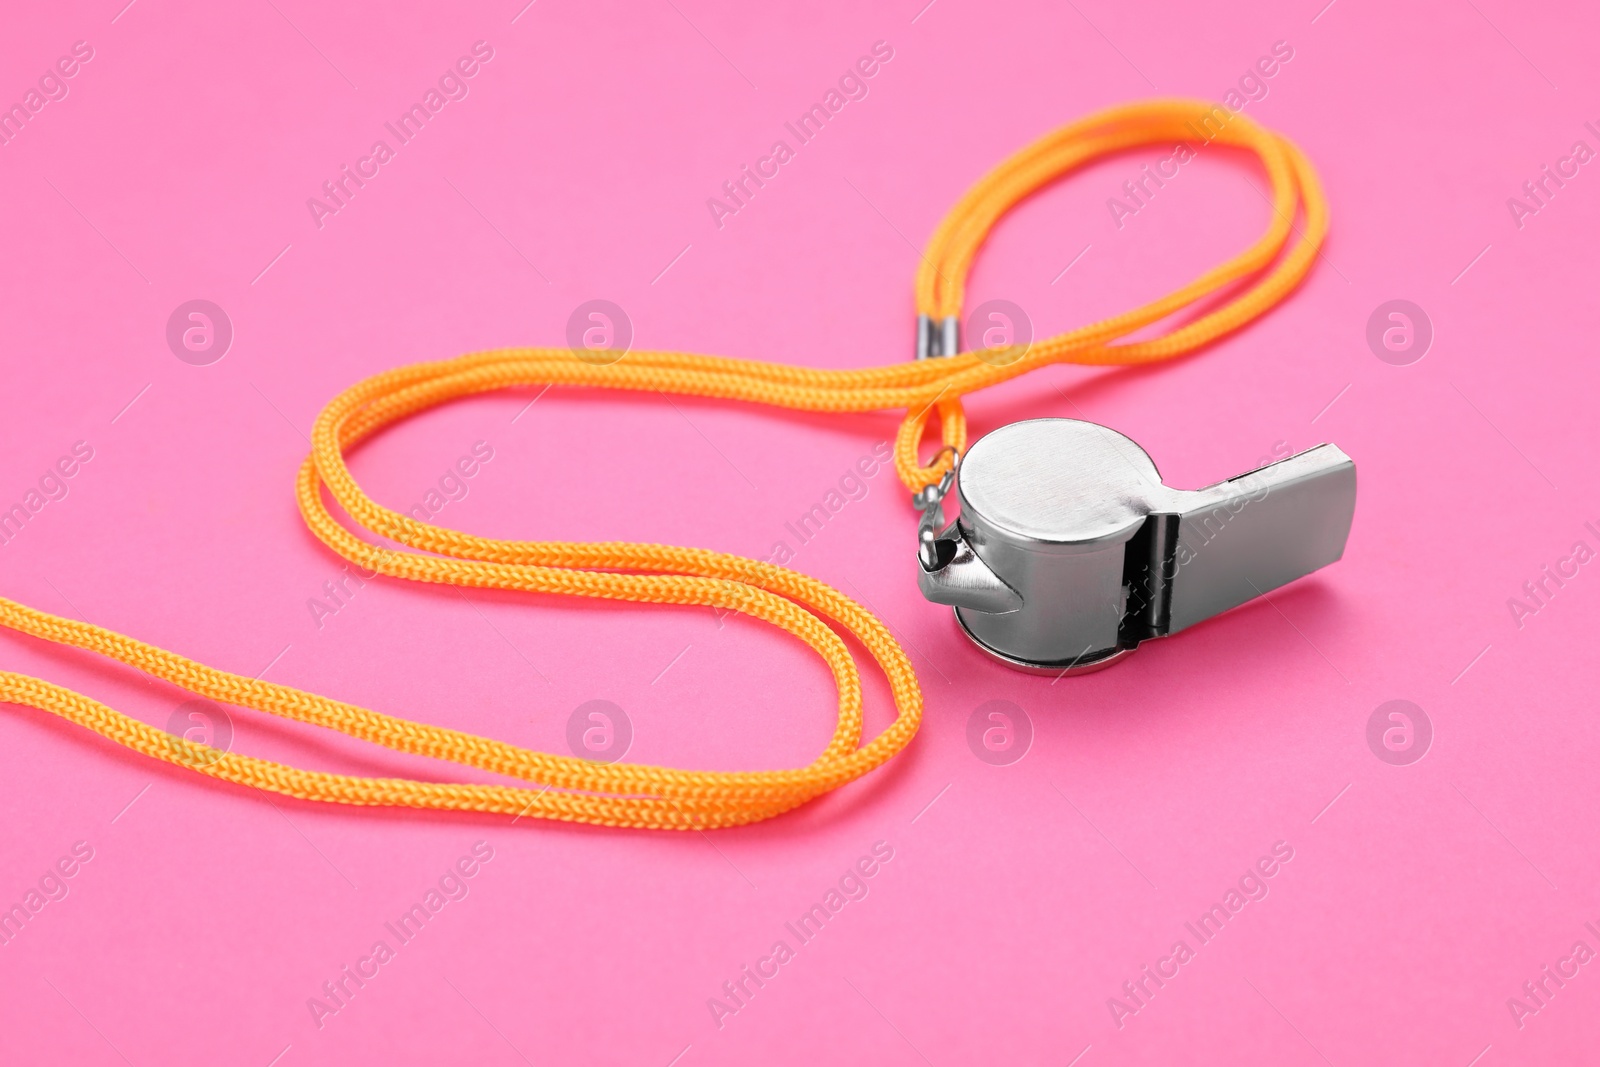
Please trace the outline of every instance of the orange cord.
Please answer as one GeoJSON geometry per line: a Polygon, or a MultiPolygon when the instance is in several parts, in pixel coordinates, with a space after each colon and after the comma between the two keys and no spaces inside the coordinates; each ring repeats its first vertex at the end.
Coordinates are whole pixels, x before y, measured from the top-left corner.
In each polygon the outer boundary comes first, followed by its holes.
{"type": "Polygon", "coordinates": [[[938,481],[967,443],[961,396],[1051,364],[1122,365],[1166,360],[1195,349],[1252,320],[1284,297],[1305,276],[1328,228],[1327,205],[1310,164],[1291,142],[1240,115],[1194,100],[1165,100],[1115,107],[1057,130],[1007,159],[968,192],[933,235],[915,284],[918,311],[937,319],[960,314],[965,276],[992,225],[1018,201],[1092,159],[1134,147],[1209,140],[1255,152],[1274,190],[1272,222],[1257,243],[1181,289],[1142,307],[1017,350],[975,352],[863,370],[832,371],[671,352],[634,351],[615,364],[595,365],[564,348],[513,348],[406,366],[366,379],[337,396],[320,414],[295,489],[301,513],[315,536],[364,570],[416,581],[732,610],[771,623],[803,640],[829,665],[839,694],[839,718],[832,740],[814,762],[801,769],[749,772],[700,772],[557,756],[368,710],[303,691],[214,669],[91,624],[60,618],[0,598],[0,624],[35,637],[96,652],[210,699],[318,725],[399,751],[451,761],[539,786],[465,785],[307,771],[179,739],[61,686],[0,671],[0,700],[50,711],[146,755],[207,775],[306,800],[486,812],[641,828],[700,829],[746,824],[782,813],[873,770],[905,748],[921,723],[922,695],[908,657],[876,616],[827,585],[782,567],[712,551],[650,544],[502,541],[433,526],[384,507],[363,493],[346,466],[345,453],[383,426],[453,399],[512,387],[547,384],[658,391],[833,413],[908,409],[894,446],[897,473],[912,491],[938,481]],[[885,674],[898,712],[893,724],[863,746],[860,675],[849,650],[830,622],[853,634],[885,674]],[[1245,278],[1251,283],[1221,306],[1170,333],[1136,343],[1111,343],[1245,278]],[[416,551],[393,551],[357,537],[329,512],[324,487],[358,526],[416,551]],[[926,468],[917,457],[928,418],[937,409],[944,448],[926,468]],[[1285,251],[1299,209],[1306,220],[1299,240],[1285,251]]]}

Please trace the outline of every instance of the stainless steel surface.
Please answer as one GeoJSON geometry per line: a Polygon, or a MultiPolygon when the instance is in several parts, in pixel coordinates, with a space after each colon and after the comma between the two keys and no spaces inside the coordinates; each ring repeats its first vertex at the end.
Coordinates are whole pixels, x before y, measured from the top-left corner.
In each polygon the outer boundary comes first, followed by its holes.
{"type": "Polygon", "coordinates": [[[948,316],[940,323],[939,354],[942,358],[960,354],[960,319],[956,316],[948,316]]]}
{"type": "Polygon", "coordinates": [[[955,472],[952,468],[937,486],[930,486],[914,496],[912,502],[924,512],[919,525],[919,588],[930,602],[951,605],[963,604],[980,606],[983,611],[1000,615],[1021,608],[1021,597],[978,558],[955,524],[945,525],[942,502],[954,482],[955,472]]]}
{"type": "Polygon", "coordinates": [[[1085,657],[1060,663],[1038,663],[1017,659],[987,645],[966,626],[960,611],[954,614],[963,631],[982,652],[1009,667],[1023,672],[1056,677],[1089,674],[1105,669],[1133,653],[1134,649],[1126,648],[1116,648],[1102,654],[1097,658],[1085,657]]]}
{"type": "Polygon", "coordinates": [[[915,359],[920,361],[937,355],[937,341],[931,316],[919,315],[917,319],[915,359]]]}
{"type": "Polygon", "coordinates": [[[1147,639],[1172,634],[1339,559],[1348,536],[1355,502],[1355,470],[1350,458],[1333,445],[1324,445],[1194,492],[1164,487],[1152,460],[1135,442],[1103,426],[1074,420],[1040,419],[1006,425],[977,441],[962,459],[955,482],[962,510],[958,521],[942,531],[942,492],[934,492],[919,530],[919,584],[928,600],[954,606],[963,629],[986,651],[1009,663],[1054,672],[1103,665],[1147,639]]]}
{"type": "Polygon", "coordinates": [[[1022,597],[990,569],[960,534],[957,524],[953,524],[933,543],[935,551],[948,545],[948,552],[923,559],[919,572],[919,586],[925,598],[934,603],[971,607],[990,616],[1000,616],[1022,609],[1022,597]]]}
{"type": "Polygon", "coordinates": [[[1342,556],[1352,521],[1356,494],[1356,472],[1352,460],[1333,444],[1323,444],[1253,472],[1189,494],[1172,491],[1179,513],[1168,633],[1175,633],[1336,561],[1342,556]]]}
{"type": "Polygon", "coordinates": [[[917,317],[915,359],[920,360],[958,354],[960,350],[960,319],[954,315],[946,317],[936,324],[930,316],[924,314],[917,317]]]}

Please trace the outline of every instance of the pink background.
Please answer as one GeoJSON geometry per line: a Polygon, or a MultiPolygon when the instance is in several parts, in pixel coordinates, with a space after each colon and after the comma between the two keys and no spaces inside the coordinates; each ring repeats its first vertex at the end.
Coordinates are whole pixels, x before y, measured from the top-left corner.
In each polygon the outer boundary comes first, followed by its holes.
{"type": "MultiPolygon", "coordinates": [[[[303,529],[290,490],[315,412],[343,386],[393,365],[506,344],[561,344],[574,307],[604,297],[628,311],[637,343],[829,367],[869,367],[909,356],[916,252],[952,202],[989,166],[1044,131],[1102,106],[1159,93],[1219,97],[1279,39],[1295,51],[1247,112],[1298,140],[1326,180],[1335,228],[1317,269],[1286,305],[1195,359],[1142,373],[1053,368],[971,400],[977,433],[1021,417],[1082,414],[1140,440],[1175,486],[1196,486],[1245,470],[1274,446],[1336,441],[1359,463],[1360,501],[1346,559],[1322,573],[1091,676],[1054,683],[991,665],[915,590],[912,510],[887,471],[796,555],[795,566],[870,604],[903,639],[926,687],[927,723],[909,751],[865,782],[764,826],[688,836],[270,802],[137,757],[31,708],[0,716],[0,904],[20,900],[80,840],[94,856],[0,953],[0,1058],[9,1063],[919,1063],[1529,1064],[1583,1060],[1600,1037],[1600,967],[1590,963],[1520,1029],[1505,1003],[1600,924],[1592,654],[1600,581],[1587,567],[1519,629],[1506,604],[1600,520],[1593,407],[1598,174],[1589,165],[1519,230],[1505,203],[1600,120],[1592,12],[1495,0],[1423,4],[982,4],[961,0],[819,5],[492,3],[341,10],[300,0],[98,2],[27,5],[0,40],[0,99],[17,99],[79,39],[95,56],[0,154],[5,389],[0,394],[0,501],[9,507],[80,439],[95,456],[0,554],[0,592],[41,609],[84,617],[211,664],[555,752],[578,704],[613,700],[633,722],[632,759],[686,767],[763,768],[807,763],[831,732],[834,694],[821,662],[771,629],[706,611],[578,603],[373,582],[319,628],[306,604],[342,566],[303,529]],[[880,39],[895,50],[869,89],[719,231],[704,203],[880,39]],[[479,39],[495,58],[342,212],[317,227],[304,204],[479,39]],[[307,1005],[479,840],[494,851],[469,888],[319,1029],[307,1005]],[[868,887],[719,1030],[707,1005],[879,841],[894,850],[868,887]],[[1437,335],[1425,359],[1403,368],[1379,361],[1364,341],[1371,311],[1397,297],[1424,307],[1437,335]],[[168,315],[196,297],[224,307],[236,336],[219,363],[186,365],[165,344],[168,315]],[[991,767],[967,747],[968,716],[991,699],[1021,706],[1035,735],[1019,763],[991,767]],[[1393,767],[1367,747],[1367,720],[1392,698],[1419,704],[1435,734],[1423,760],[1393,767]],[[1279,840],[1294,856],[1210,945],[1184,929],[1279,840]],[[1196,956],[1120,1029],[1106,1003],[1182,938],[1196,956]]],[[[571,393],[516,392],[434,410],[372,443],[354,468],[379,501],[410,508],[479,439],[496,453],[438,522],[498,537],[658,540],[758,556],[897,425],[894,414],[827,419],[718,403],[571,393]]],[[[1209,151],[1118,230],[1104,202],[1160,152],[1106,160],[1004,220],[974,273],[969,303],[1005,297],[1053,333],[1160,295],[1251,240],[1268,219],[1253,163],[1209,151]]],[[[0,666],[60,682],[162,726],[187,695],[120,669],[4,634],[0,666]]],[[[236,710],[235,750],[359,773],[459,774],[236,710]]],[[[869,726],[888,721],[883,685],[868,678],[869,726]]]]}

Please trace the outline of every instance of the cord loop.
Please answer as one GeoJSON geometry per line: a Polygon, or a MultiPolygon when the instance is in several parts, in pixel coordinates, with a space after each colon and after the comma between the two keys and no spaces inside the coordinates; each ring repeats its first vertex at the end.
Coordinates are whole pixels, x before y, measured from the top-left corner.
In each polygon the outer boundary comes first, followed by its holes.
{"type": "Polygon", "coordinates": [[[1048,134],[1005,161],[975,184],[933,234],[916,279],[917,311],[939,321],[960,315],[966,276],[992,225],[1017,202],[1086,162],[1141,145],[1203,142],[1250,149],[1260,158],[1272,187],[1272,218],[1258,242],[1175,292],[1125,313],[1035,343],[1015,359],[985,361],[971,351],[859,370],[823,370],[672,352],[632,351],[613,365],[592,365],[565,348],[509,348],[401,367],[361,381],[333,399],[320,414],[295,486],[299,509],[315,537],[365,572],[430,583],[652,603],[709,606],[762,620],[797,636],[826,662],[838,692],[839,715],[834,735],[816,760],[804,768],[748,772],[691,771],[557,756],[373,711],[285,686],[216,670],[92,624],[56,617],[0,598],[0,624],[44,640],[90,650],[208,698],[343,732],[399,752],[430,756],[527,782],[530,786],[456,784],[306,771],[239,753],[221,752],[165,733],[70,690],[27,676],[0,671],[0,699],[55,713],[143,754],[213,777],[305,800],[482,812],[651,829],[705,829],[750,823],[778,815],[880,767],[909,744],[922,719],[922,696],[912,666],[898,642],[873,614],[829,586],[786,568],[722,553],[654,544],[511,541],[486,538],[425,523],[376,503],[355,483],[345,455],[378,429],[454,399],[525,385],[587,386],[696,395],[832,413],[906,409],[893,451],[897,474],[914,494],[940,484],[967,446],[963,396],[1050,364],[1125,365],[1172,359],[1238,328],[1283,299],[1306,274],[1328,229],[1328,211],[1314,172],[1294,144],[1237,113],[1191,100],[1158,100],[1108,109],[1048,134]],[[865,744],[858,665],[834,626],[852,634],[886,678],[897,713],[893,723],[865,744]],[[1117,340],[1246,278],[1243,290],[1178,329],[1141,342],[1117,340]],[[328,508],[330,496],[355,525],[411,551],[379,546],[354,535],[328,508]],[[942,446],[926,466],[917,452],[935,410],[942,446]],[[1305,222],[1298,241],[1284,251],[1299,209],[1305,222]]]}

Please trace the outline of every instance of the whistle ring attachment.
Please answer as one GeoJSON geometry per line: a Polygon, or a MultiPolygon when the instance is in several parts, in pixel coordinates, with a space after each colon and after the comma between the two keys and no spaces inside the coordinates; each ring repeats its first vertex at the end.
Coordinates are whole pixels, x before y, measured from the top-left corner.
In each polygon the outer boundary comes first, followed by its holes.
{"type": "Polygon", "coordinates": [[[937,483],[930,484],[912,495],[913,505],[923,513],[918,527],[919,559],[924,571],[937,571],[949,563],[949,555],[941,556],[941,546],[937,535],[944,524],[942,502],[954,483],[956,469],[959,464],[959,453],[951,446],[944,446],[934,456],[929,466],[936,464],[940,455],[947,451],[952,454],[952,466],[937,483]]]}
{"type": "Polygon", "coordinates": [[[1342,557],[1355,505],[1355,466],[1337,446],[1324,444],[1198,491],[1165,487],[1151,458],[1135,442],[1101,425],[1069,419],[1036,419],[1003,426],[969,447],[953,480],[961,505],[961,518],[945,527],[937,499],[925,508],[919,530],[919,585],[927,600],[952,606],[963,631],[986,653],[1015,668],[1050,673],[1080,673],[1105,667],[1150,639],[1167,636],[1288,583],[1342,557]]]}

